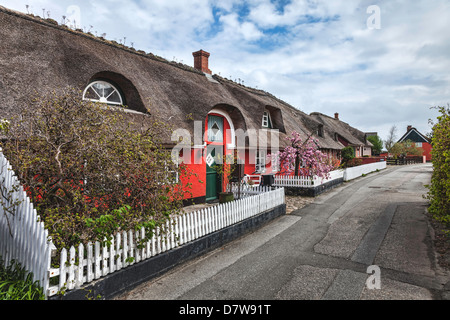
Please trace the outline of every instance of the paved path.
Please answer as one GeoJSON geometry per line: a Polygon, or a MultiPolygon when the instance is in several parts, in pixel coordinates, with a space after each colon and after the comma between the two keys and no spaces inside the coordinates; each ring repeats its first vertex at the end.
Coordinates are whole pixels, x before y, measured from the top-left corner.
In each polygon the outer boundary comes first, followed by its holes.
{"type": "Polygon", "coordinates": [[[448,287],[448,274],[437,266],[432,243],[432,231],[425,216],[426,202],[422,197],[427,191],[423,185],[429,183],[432,170],[431,165],[413,165],[415,166],[392,167],[345,184],[317,197],[314,202],[299,210],[278,219],[254,233],[237,240],[200,258],[180,266],[163,276],[143,284],[117,299],[140,300],[152,299],[169,300],[257,299],[262,300],[281,299],[285,300],[322,299],[330,300],[359,299],[440,299],[448,296],[444,289],[448,287]],[[366,284],[369,274],[368,267],[373,265],[380,271],[369,275],[376,281],[366,284]],[[373,288],[380,284],[380,289],[373,288]]]}

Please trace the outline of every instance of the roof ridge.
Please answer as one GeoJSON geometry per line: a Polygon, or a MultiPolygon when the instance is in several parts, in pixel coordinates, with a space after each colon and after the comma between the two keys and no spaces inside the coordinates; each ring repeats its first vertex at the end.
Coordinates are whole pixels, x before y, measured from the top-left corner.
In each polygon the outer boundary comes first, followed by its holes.
{"type": "Polygon", "coordinates": [[[156,61],[168,64],[182,70],[203,75],[203,72],[196,69],[191,66],[177,62],[168,60],[155,54],[123,45],[114,40],[108,40],[102,37],[96,36],[89,32],[85,32],[81,29],[72,29],[63,24],[59,24],[56,20],[49,18],[46,19],[32,14],[28,14],[7,8],[0,5],[0,11],[10,15],[49,27],[63,31],[95,41],[136,55],[156,61]]]}
{"type": "Polygon", "coordinates": [[[249,87],[231,80],[223,77],[216,74],[214,74],[214,78],[220,82],[220,81],[225,82],[232,85],[237,86],[241,89],[242,89],[248,92],[267,97],[271,98],[282,104],[295,110],[295,111],[304,112],[285,101],[273,95],[273,94],[262,89],[258,89],[251,87],[249,87]]]}
{"type": "MultiPolygon", "coordinates": [[[[167,64],[182,70],[195,73],[200,75],[204,75],[203,71],[198,70],[191,66],[177,62],[168,60],[150,52],[148,53],[142,50],[137,50],[119,43],[114,40],[108,40],[102,37],[96,36],[89,32],[85,32],[81,29],[72,29],[63,24],[59,24],[56,20],[50,18],[46,19],[34,14],[28,14],[18,11],[10,9],[0,5],[0,11],[10,15],[49,27],[57,29],[74,35],[83,37],[117,49],[123,50],[130,53],[159,62],[167,64]]],[[[213,78],[219,82],[223,81],[238,86],[240,88],[249,92],[263,96],[269,97],[297,111],[302,111],[285,101],[262,89],[252,88],[225,78],[214,73],[213,78]]]]}
{"type": "Polygon", "coordinates": [[[410,132],[414,130],[417,134],[425,140],[429,142],[430,142],[430,139],[425,135],[420,132],[417,128],[413,127],[411,127],[411,129],[406,132],[398,141],[398,142],[402,142],[406,140],[405,139],[410,133],[410,132]]]}

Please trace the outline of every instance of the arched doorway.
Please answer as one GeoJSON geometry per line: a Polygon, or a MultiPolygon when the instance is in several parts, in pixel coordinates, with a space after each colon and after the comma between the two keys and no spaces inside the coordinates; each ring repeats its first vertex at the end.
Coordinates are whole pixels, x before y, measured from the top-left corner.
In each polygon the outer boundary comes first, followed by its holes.
{"type": "Polygon", "coordinates": [[[205,158],[206,166],[206,201],[212,201],[218,199],[219,193],[223,191],[224,183],[222,175],[217,172],[217,166],[221,165],[224,158],[234,147],[234,128],[232,120],[225,111],[218,109],[214,109],[209,112],[207,117],[205,126],[206,130],[205,140],[206,142],[206,154],[205,158]]]}

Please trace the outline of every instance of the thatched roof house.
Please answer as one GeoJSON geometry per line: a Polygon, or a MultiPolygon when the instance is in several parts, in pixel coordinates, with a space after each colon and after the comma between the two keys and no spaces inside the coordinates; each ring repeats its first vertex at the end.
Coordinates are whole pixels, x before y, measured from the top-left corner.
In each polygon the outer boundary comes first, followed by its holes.
{"type": "Polygon", "coordinates": [[[353,127],[339,119],[339,114],[336,112],[334,118],[331,117],[318,112],[315,112],[310,115],[315,118],[319,123],[323,125],[324,130],[323,135],[325,140],[327,140],[327,145],[331,145],[333,140],[335,144],[337,144],[339,149],[349,146],[353,147],[355,150],[357,158],[366,155],[371,155],[371,148],[374,144],[367,140],[367,134],[353,127]]]}
{"type": "MultiPolygon", "coordinates": [[[[14,113],[18,105],[36,92],[48,92],[69,86],[82,90],[95,79],[105,79],[116,85],[122,92],[125,104],[132,110],[157,116],[170,121],[174,128],[184,128],[193,131],[193,120],[203,121],[212,108],[227,109],[236,125],[245,129],[262,129],[261,120],[266,109],[270,109],[274,129],[279,129],[282,135],[297,131],[305,137],[318,130],[319,121],[271,95],[267,92],[246,87],[215,75],[209,78],[201,71],[186,65],[167,61],[152,54],[135,50],[90,34],[72,30],[49,19],[43,19],[9,10],[0,6],[0,53],[0,65],[2,69],[0,76],[0,115],[5,118],[14,113]]],[[[331,139],[321,139],[321,147],[328,149],[337,149],[341,148],[331,139]]],[[[280,142],[286,140],[281,137],[280,142]]]]}
{"type": "MultiPolygon", "coordinates": [[[[266,142],[269,149],[275,135],[281,148],[288,144],[287,138],[295,131],[304,139],[312,135],[319,140],[320,147],[324,150],[331,150],[336,155],[344,146],[341,140],[336,139],[336,133],[354,146],[369,145],[361,132],[341,122],[337,122],[319,114],[308,115],[265,91],[247,87],[213,74],[208,65],[209,53],[202,50],[193,53],[194,67],[166,60],[153,54],[131,48],[79,30],[73,30],[50,19],[44,19],[10,10],[0,6],[0,112],[0,119],[9,118],[35,94],[62,90],[66,88],[77,88],[83,92],[83,99],[97,99],[101,102],[127,105],[129,117],[154,117],[170,124],[175,129],[185,129],[194,136],[195,122],[200,123],[205,133],[209,114],[223,117],[223,131],[228,125],[231,129],[265,133],[260,136],[260,142],[266,142]],[[103,90],[103,96],[96,90],[103,90]],[[104,95],[105,90],[112,93],[104,95]]],[[[168,149],[176,144],[169,131],[165,139],[168,149]]],[[[195,144],[199,147],[206,146],[206,140],[195,144]]]]}

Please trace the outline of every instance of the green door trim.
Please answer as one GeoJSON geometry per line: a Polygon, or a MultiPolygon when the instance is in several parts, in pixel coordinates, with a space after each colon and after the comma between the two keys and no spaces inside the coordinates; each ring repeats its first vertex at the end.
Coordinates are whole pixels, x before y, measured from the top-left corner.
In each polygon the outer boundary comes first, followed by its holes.
{"type": "Polygon", "coordinates": [[[211,161],[211,159],[208,159],[210,155],[213,159],[216,155],[216,149],[222,154],[223,146],[217,145],[208,145],[207,148],[206,174],[206,201],[210,201],[218,199],[219,192],[221,192],[221,187],[222,181],[221,177],[217,172],[214,167],[215,165],[215,161],[210,163],[208,166],[208,160],[211,161]]]}

